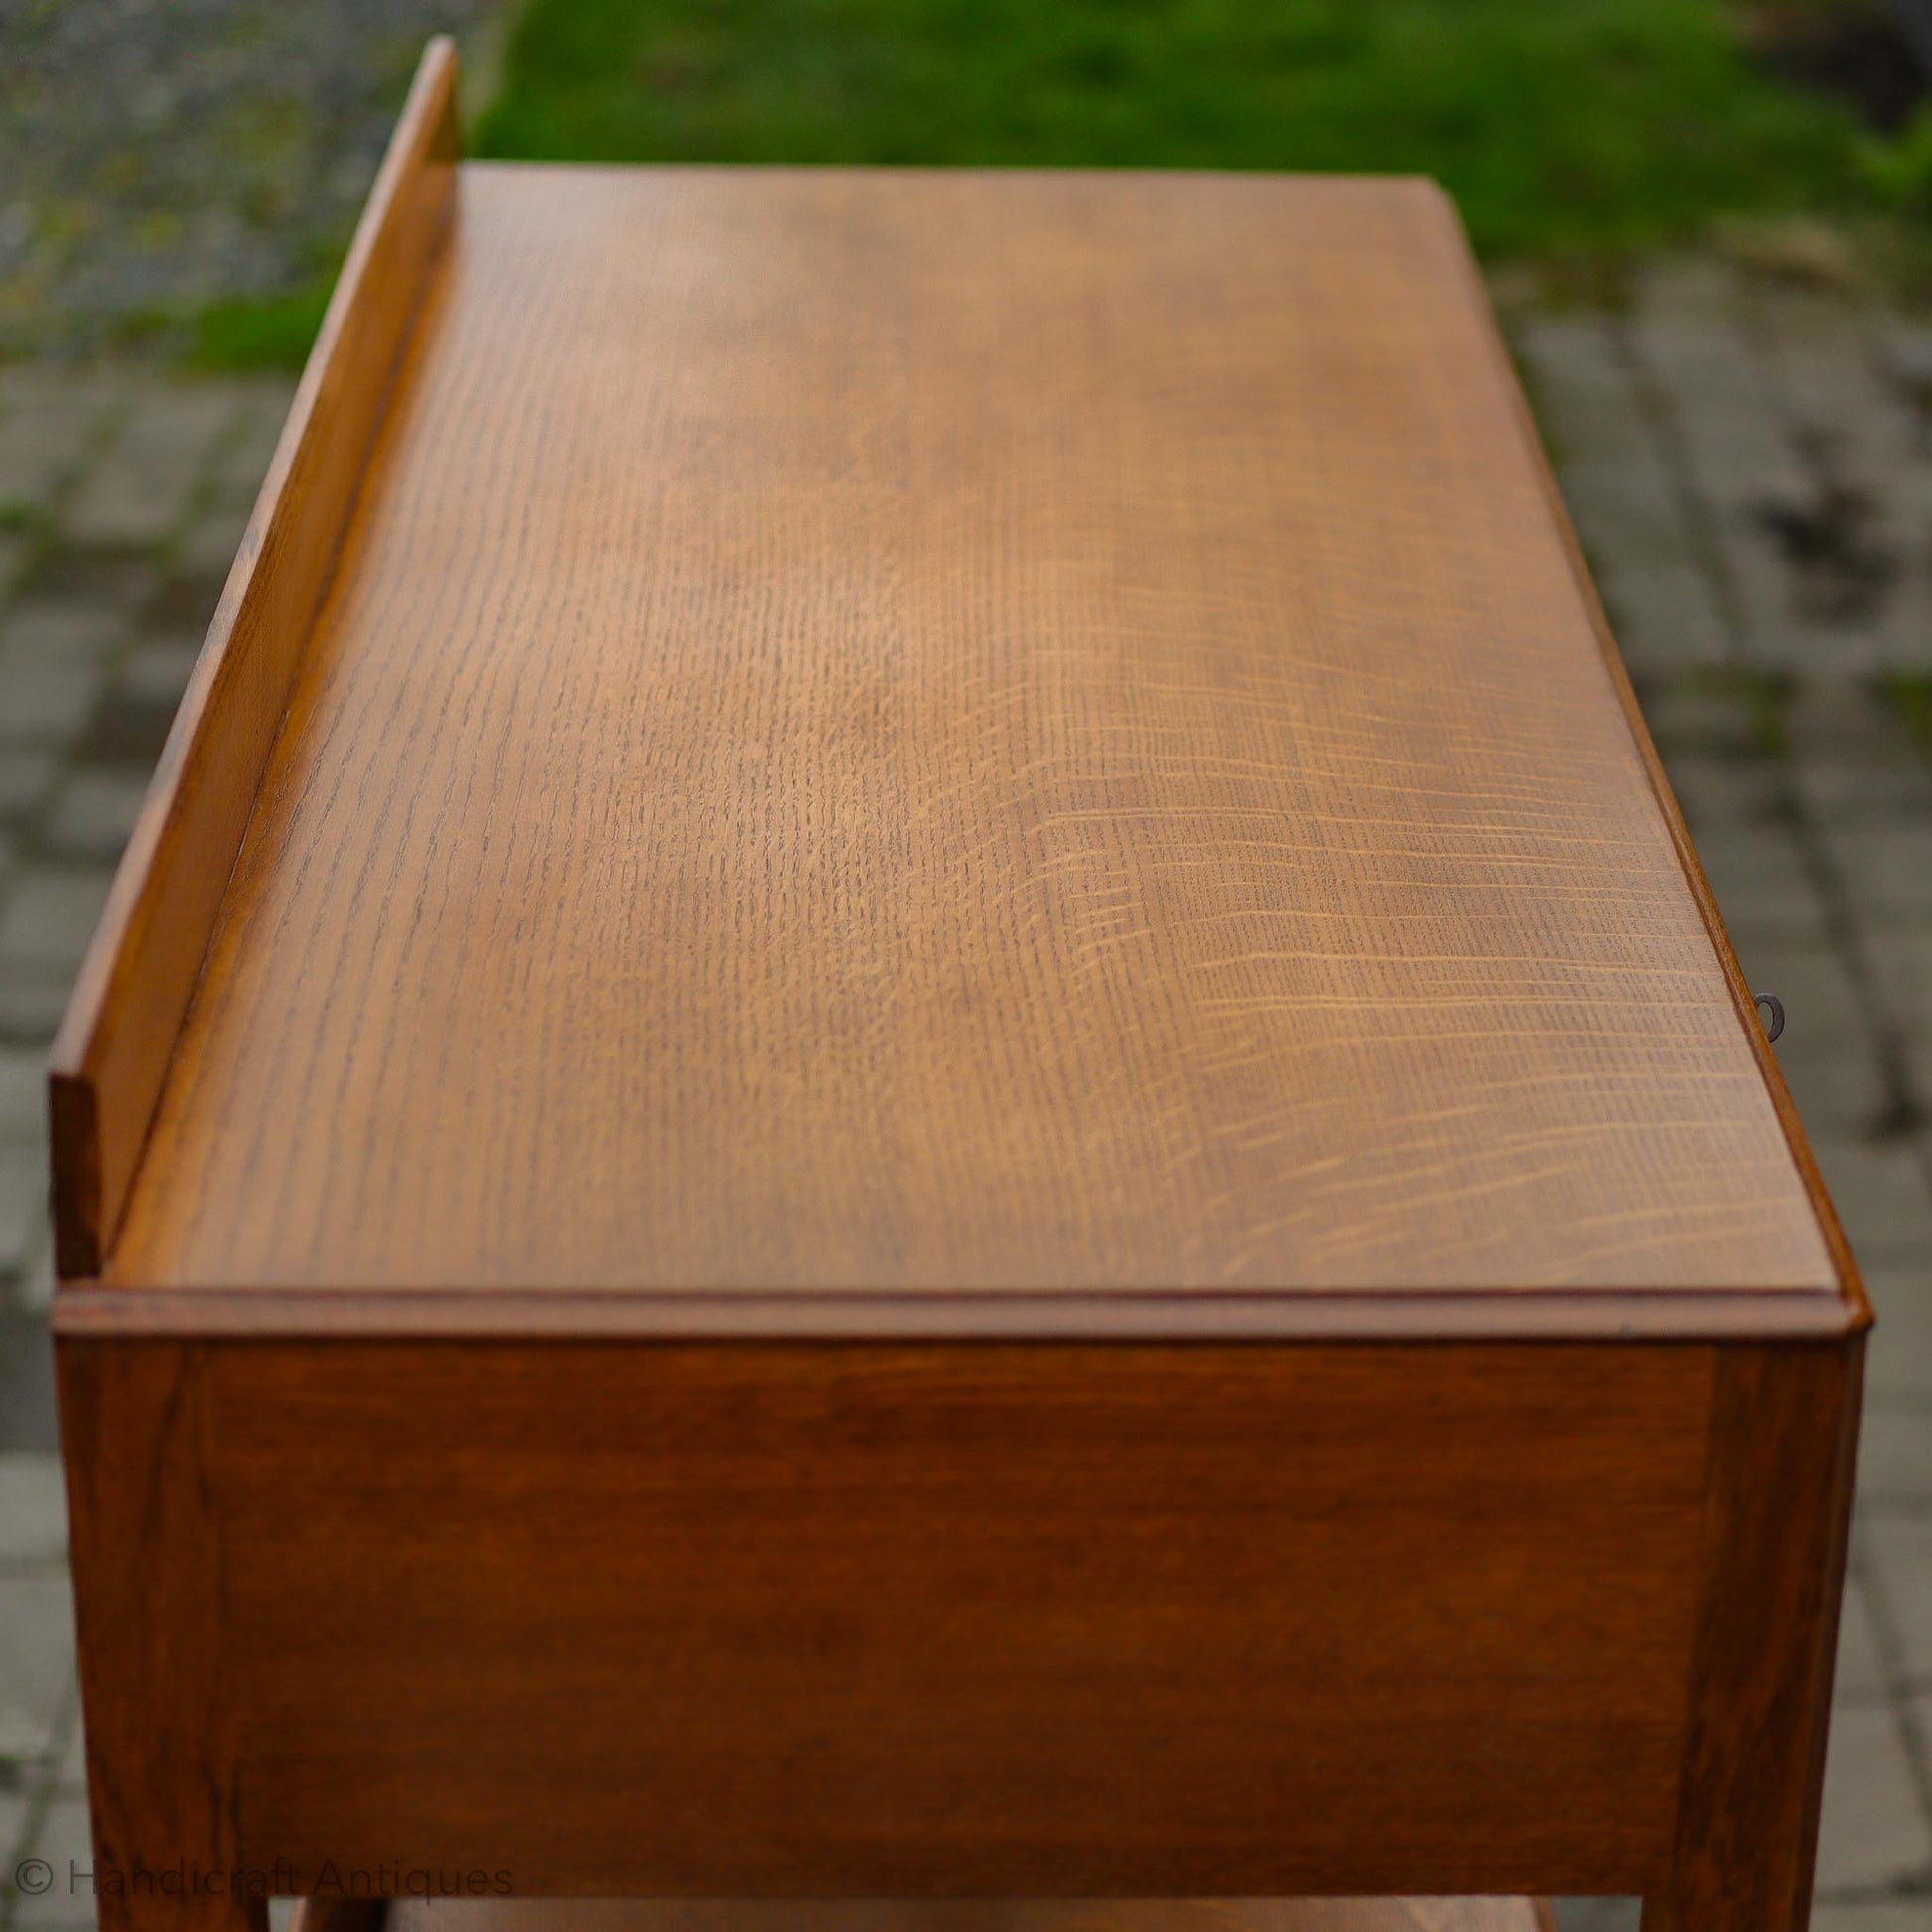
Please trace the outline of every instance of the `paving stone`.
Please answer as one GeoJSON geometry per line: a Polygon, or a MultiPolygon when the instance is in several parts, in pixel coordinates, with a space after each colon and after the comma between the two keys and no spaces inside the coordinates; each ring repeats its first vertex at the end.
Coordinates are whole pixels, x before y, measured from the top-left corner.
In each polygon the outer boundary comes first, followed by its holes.
{"type": "Polygon", "coordinates": [[[15,964],[76,968],[97,923],[113,873],[108,869],[59,870],[43,865],[21,870],[0,916],[0,972],[10,971],[15,964]]]}
{"type": "MultiPolygon", "coordinates": [[[[1916,1742],[1916,1785],[1922,1808],[1928,1817],[1932,1817],[1932,1751],[1927,1750],[1932,1744],[1932,1692],[1921,1688],[1908,1695],[1903,1702],[1908,1739],[1916,1742]]],[[[1925,1894],[1918,1900],[1932,1921],[1932,1882],[1922,1882],[1916,1889],[1925,1894]]]]}
{"type": "Polygon", "coordinates": [[[47,410],[80,415],[95,421],[102,412],[124,406],[130,386],[142,379],[142,373],[115,363],[101,361],[80,365],[54,360],[40,361],[17,360],[0,363],[0,412],[47,410]]]}
{"type": "Polygon", "coordinates": [[[87,1788],[85,1735],[76,1698],[69,1701],[66,1733],[54,1778],[54,1787],[57,1791],[85,1794],[87,1788]]]}
{"type": "Polygon", "coordinates": [[[1909,1143],[1877,1144],[1820,1136],[1812,1135],[1812,1146],[1833,1200],[1855,1250],[1868,1244],[1874,1252],[1903,1249],[1932,1252],[1932,1196],[1918,1151],[1909,1143]]]}
{"type": "Polygon", "coordinates": [[[1932,1401],[1932,1255],[1893,1259],[1877,1248],[1868,1256],[1854,1235],[1852,1244],[1878,1323],[1867,1345],[1866,1399],[1870,1404],[1888,1399],[1932,1401]]]}
{"type": "Polygon", "coordinates": [[[1870,935],[1871,967],[1894,1021],[1909,1037],[1932,1044],[1932,925],[1921,927],[1889,927],[1870,935]]]}
{"type": "Polygon", "coordinates": [[[1710,585],[1693,555],[1665,451],[1659,443],[1607,319],[1589,314],[1530,319],[1518,330],[1516,345],[1553,448],[1560,483],[1627,659],[1635,667],[1666,669],[1721,661],[1727,655],[1727,634],[1710,585]]]}
{"type": "Polygon", "coordinates": [[[23,1841],[34,1815],[28,1793],[0,1790],[0,1881],[10,1886],[12,1874],[26,1848],[23,1841]]]}
{"type": "Polygon", "coordinates": [[[0,1576],[0,1759],[17,1765],[53,1762],[57,1733],[72,1673],[74,1651],[69,1584],[65,1574],[0,1576]]]}
{"type": "Polygon", "coordinates": [[[1564,498],[1594,561],[1603,571],[1646,570],[1666,565],[1697,571],[1686,542],[1683,519],[1661,461],[1644,461],[1603,453],[1562,460],[1557,471],[1564,498]]]}
{"type": "Polygon", "coordinates": [[[274,385],[251,390],[239,401],[238,420],[226,440],[215,469],[214,481],[202,510],[183,542],[178,561],[181,567],[220,582],[225,580],[277,447],[294,388],[274,385]]]}
{"type": "Polygon", "coordinates": [[[72,969],[67,965],[0,959],[0,1043],[29,1044],[44,1048],[53,1037],[65,1009],[73,978],[72,969]]]}
{"type": "Polygon", "coordinates": [[[1853,1705],[1837,1705],[1832,1714],[1816,1878],[1819,1892],[1884,1890],[1932,1877],[1932,1828],[1919,1804],[1896,1714],[1889,1706],[1853,1705]]]}
{"type": "Polygon", "coordinates": [[[29,1044],[44,1048],[54,1035],[66,1007],[73,976],[70,967],[27,961],[0,960],[0,1043],[29,1044]]]}
{"type": "Polygon", "coordinates": [[[1616,462],[1649,469],[1669,483],[1644,417],[1644,407],[1609,317],[1585,311],[1523,317],[1511,330],[1511,345],[1522,368],[1543,431],[1558,465],[1580,461],[1616,462]]]}
{"type": "Polygon", "coordinates": [[[1782,766],[1767,759],[1721,758],[1682,751],[1669,759],[1667,771],[1671,786],[1696,841],[1731,826],[1760,826],[1773,821],[1779,809],[1786,781],[1782,766]]]}
{"type": "Polygon", "coordinates": [[[1751,940],[1823,943],[1827,930],[1824,909],[1812,886],[1803,851],[1790,831],[1783,826],[1735,825],[1714,827],[1698,840],[1698,852],[1727,929],[1741,950],[1751,940]]]}
{"type": "Polygon", "coordinates": [[[235,558],[252,509],[252,498],[213,501],[198,516],[182,543],[177,562],[198,575],[225,574],[235,558]]]}
{"type": "Polygon", "coordinates": [[[1766,368],[1768,392],[1776,399],[1790,434],[1831,493],[1821,499],[1833,511],[1814,529],[1818,567],[1836,575],[1852,606],[1846,627],[1859,633],[1874,661],[1905,669],[1932,662],[1932,470],[1926,461],[1920,420],[1898,383],[1887,375],[1868,312],[1830,292],[1767,284],[1753,292],[1754,335],[1766,368]]]}
{"type": "Polygon", "coordinates": [[[0,741],[26,742],[31,749],[46,751],[50,741],[72,739],[87,720],[105,684],[104,660],[118,630],[113,614],[93,604],[49,602],[16,605],[0,622],[0,741]]]}
{"type": "MultiPolygon", "coordinates": [[[[1837,1055],[1827,1050],[1785,1052],[1782,1039],[1776,1048],[1781,1070],[1808,1136],[1815,1139],[1830,1136],[1856,1139],[1869,1137],[1877,1124],[1885,1120],[1890,1102],[1889,1090],[1874,1053],[1862,1045],[1837,1055]]],[[[1775,976],[1754,976],[1749,980],[1754,990],[1764,990],[1785,998],[1783,987],[1775,976]]]]}
{"type": "Polygon", "coordinates": [[[1809,1136],[1854,1141],[1870,1139],[1889,1122],[1893,1094],[1873,1020],[1837,947],[1821,942],[1784,942],[1747,934],[1736,939],[1739,959],[1752,992],[1776,995],[1785,1008],[1786,1026],[1774,1051],[1809,1136]]]}
{"type": "Polygon", "coordinates": [[[187,642],[198,648],[203,642],[230,572],[232,557],[225,557],[212,569],[198,568],[191,561],[178,556],[145,613],[147,637],[156,641],[187,642]]]}
{"type": "MultiPolygon", "coordinates": [[[[454,29],[464,36],[467,55],[491,39],[482,23],[512,10],[499,0],[196,0],[193,6],[122,0],[60,4],[14,0],[5,10],[9,94],[0,129],[0,182],[5,184],[7,231],[0,257],[0,353],[82,352],[110,344],[133,323],[191,315],[224,301],[292,295],[345,239],[394,124],[410,69],[427,36],[454,29]]],[[[173,348],[188,332],[163,326],[156,347],[173,348]]]]}
{"type": "Polygon", "coordinates": [[[98,757],[131,760],[146,772],[163,744],[201,648],[201,638],[176,633],[141,641],[122,661],[101,707],[88,745],[98,757]]]}
{"type": "Polygon", "coordinates": [[[1868,761],[1881,747],[1888,760],[1898,757],[1924,767],[1924,759],[1884,691],[1870,682],[1828,681],[1798,682],[1791,689],[1784,717],[1794,755],[1868,761]]]}
{"type": "Polygon", "coordinates": [[[1887,760],[1875,744],[1865,761],[1801,759],[1792,765],[1792,783],[1807,812],[1821,821],[1838,821],[1857,831],[1868,823],[1932,818],[1932,786],[1923,770],[1887,760]]]}
{"type": "MultiPolygon", "coordinates": [[[[1861,1049],[1847,1053],[1786,1053],[1781,1040],[1773,1050],[1809,1138],[1868,1138],[1887,1110],[1887,1089],[1875,1057],[1861,1049]]],[[[1751,986],[1783,997],[1783,986],[1774,978],[1752,978],[1751,986]]]]}
{"type": "Polygon", "coordinates": [[[1848,1703],[1880,1701],[1887,1695],[1888,1685],[1869,1609],[1857,1574],[1848,1574],[1845,1584],[1833,1684],[1833,1700],[1848,1703]]]}
{"type": "Polygon", "coordinates": [[[1786,1027],[1777,1047],[1780,1060],[1788,1065],[1810,1054],[1841,1055],[1850,1052],[1872,1056],[1872,1023],[1839,947],[1827,939],[1791,940],[1755,933],[1737,944],[1738,955],[1753,989],[1776,992],[1786,1008],[1786,1027]]]}
{"type": "Polygon", "coordinates": [[[124,847],[147,791],[147,777],[141,773],[116,770],[81,770],[65,781],[46,818],[42,834],[48,849],[62,855],[114,862],[124,847]]]}
{"type": "Polygon", "coordinates": [[[1898,1644],[1900,1664],[1914,1692],[1932,1690],[1932,1517],[1882,1514],[1862,1519],[1859,1534],[1866,1572],[1877,1593],[1877,1613],[1891,1624],[1898,1644]]]}
{"type": "Polygon", "coordinates": [[[47,1215],[48,1176],[45,1152],[31,1142],[0,1142],[0,1275],[14,1275],[24,1272],[47,1215]]]}
{"type": "Polygon", "coordinates": [[[1658,558],[1642,561],[1604,552],[1601,528],[1586,516],[1584,543],[1594,568],[1614,635],[1627,667],[1673,669],[1724,662],[1729,653],[1729,640],[1706,576],[1687,559],[1658,558]]]}
{"type": "Polygon", "coordinates": [[[1629,309],[1660,324],[1682,328],[1714,327],[1735,331],[1740,299],[1740,272],[1735,264],[1717,255],[1681,253],[1659,256],[1641,265],[1629,309]]]}
{"type": "Polygon", "coordinates": [[[36,1897],[18,1897],[14,1907],[13,1925],[42,1932],[96,1925],[95,1864],[87,1806],[82,1796],[57,1795],[48,1806],[28,1850],[52,1867],[50,1889],[36,1897]]]}
{"type": "Polygon", "coordinates": [[[1556,1932],[1639,1932],[1642,1902],[1636,1898],[1590,1897],[1553,1899],[1551,1903],[1556,1932]]]}
{"type": "Polygon", "coordinates": [[[1875,923],[1914,924],[1932,930],[1932,822],[1861,825],[1853,829],[1828,824],[1821,829],[1833,861],[1840,871],[1857,912],[1875,923]]]}
{"type": "Polygon", "coordinates": [[[1932,1111],[1932,1040],[1928,1040],[1922,1031],[1915,1035],[1907,1035],[1896,1049],[1905,1069],[1904,1078],[1910,1089],[1921,1117],[1932,1111]]]}
{"type": "Polygon", "coordinates": [[[54,1386],[53,1355],[46,1317],[22,1314],[0,1304],[0,1449],[56,1454],[59,1449],[59,1428],[54,1386]]]}
{"type": "Polygon", "coordinates": [[[51,1225],[44,1220],[38,1240],[32,1246],[28,1259],[15,1281],[13,1295],[14,1307],[22,1313],[44,1319],[50,1311],[56,1283],[54,1268],[51,1225]]]}
{"type": "Polygon", "coordinates": [[[0,1564],[19,1566],[34,1565],[58,1567],[65,1563],[67,1544],[66,1508],[61,1459],[57,1455],[10,1452],[0,1454],[0,1564]]]}
{"type": "Polygon", "coordinates": [[[35,1140],[43,1133],[46,1115],[46,1069],[44,1056],[24,1048],[0,1046],[0,1141],[35,1140]]]}
{"type": "Polygon", "coordinates": [[[1904,388],[1923,396],[1916,406],[1927,427],[1927,449],[1932,452],[1932,328],[1914,315],[1886,312],[1877,317],[1877,355],[1891,377],[1904,388]]]}
{"type": "Polygon", "coordinates": [[[0,744],[0,825],[16,824],[35,811],[52,787],[59,767],[53,752],[30,749],[17,743],[12,745],[0,744]]]}
{"type": "Polygon", "coordinates": [[[117,615],[126,623],[140,617],[153,598],[162,574],[157,560],[146,553],[119,549],[78,548],[60,541],[39,553],[21,595],[39,601],[89,604],[117,615]]]}
{"type": "Polygon", "coordinates": [[[75,544],[143,548],[163,542],[183,523],[195,487],[207,473],[215,446],[236,411],[236,395],[225,385],[181,384],[147,388],[132,405],[115,440],[93,468],[66,510],[67,539],[75,544]]]}
{"type": "Polygon", "coordinates": [[[1875,1511],[1918,1508],[1932,1515],[1932,1409],[1897,1410],[1868,1401],[1863,1417],[1858,1471],[1858,1493],[1861,1506],[1875,1511]]]}
{"type": "Polygon", "coordinates": [[[259,490],[276,450],[294,398],[296,382],[265,380],[249,385],[239,399],[238,416],[219,460],[218,479],[221,489],[231,498],[251,503],[259,490]]]}
{"type": "Polygon", "coordinates": [[[1887,702],[1863,682],[1799,684],[1785,709],[1785,724],[1791,747],[1793,782],[1804,807],[1821,820],[1840,822],[1850,831],[1887,822],[1932,822],[1932,765],[1887,702]]]}
{"type": "MultiPolygon", "coordinates": [[[[0,596],[10,595],[25,571],[28,560],[34,553],[36,546],[33,537],[18,529],[0,529],[0,596]]],[[[0,501],[0,509],[4,509],[4,503],[0,501]]]]}
{"type": "Polygon", "coordinates": [[[1738,318],[1739,299],[1733,278],[1721,266],[1703,260],[1658,264],[1639,278],[1628,333],[1631,349],[1670,414],[1744,621],[1743,649],[1748,660],[1770,668],[1821,669],[1831,661],[1797,611],[1793,574],[1781,557],[1767,515],[1782,505],[1799,508],[1812,501],[1812,486],[1787,440],[1738,318]]]}
{"type": "Polygon", "coordinates": [[[117,566],[109,561],[60,552],[58,560],[36,570],[32,583],[6,614],[5,632],[59,643],[69,649],[99,651],[114,641],[123,632],[130,600],[129,585],[117,566]]]}
{"type": "Polygon", "coordinates": [[[0,423],[0,505],[45,514],[102,427],[115,399],[104,391],[53,387],[22,395],[17,386],[7,395],[0,423]]]}
{"type": "Polygon", "coordinates": [[[1638,668],[1631,676],[1648,729],[1665,759],[1687,754],[1762,765],[1766,760],[1766,749],[1750,676],[1714,676],[1709,673],[1664,675],[1638,668]]]}

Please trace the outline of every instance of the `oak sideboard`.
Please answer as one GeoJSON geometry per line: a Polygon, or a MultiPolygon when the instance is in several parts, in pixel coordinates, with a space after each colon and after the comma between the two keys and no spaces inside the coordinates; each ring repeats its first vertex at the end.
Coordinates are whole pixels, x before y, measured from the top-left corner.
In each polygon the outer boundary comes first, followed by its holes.
{"type": "MultiPolygon", "coordinates": [[[[1035,1900],[1013,1925],[1086,1924],[1053,1900],[1282,1900],[1224,1920],[1294,1932],[1532,1924],[1530,1893],[1642,1893],[1647,1932],[1801,1932],[1809,1893],[1867,1306],[1567,525],[1450,204],[1420,180],[1071,172],[561,167],[461,162],[448,47],[425,57],[67,1019],[52,1070],[57,1348],[96,1852],[106,1932],[258,1926],[263,1888],[324,1898],[332,1871],[507,1873],[512,1898],[399,1904],[398,1929],[709,1925],[698,1900],[897,1900],[879,1925],[960,1926],[945,1901],[1035,1900]]],[[[1123,1926],[1194,1925],[1209,1907],[1120,1907],[1123,1926]]]]}

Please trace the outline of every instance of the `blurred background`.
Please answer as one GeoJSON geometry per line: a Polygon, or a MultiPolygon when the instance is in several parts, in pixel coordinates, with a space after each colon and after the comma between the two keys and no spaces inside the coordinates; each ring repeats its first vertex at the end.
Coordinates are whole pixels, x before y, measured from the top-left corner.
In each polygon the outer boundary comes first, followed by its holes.
{"type": "MultiPolygon", "coordinates": [[[[1819,1932],[1929,1932],[1932,1901],[1932,0],[0,0],[0,1872],[28,1854],[88,1862],[45,1312],[51,1288],[44,1210],[42,1058],[279,430],[291,388],[424,37],[451,30],[462,44],[472,148],[512,157],[1397,170],[1436,174],[1458,199],[1643,702],[1752,984],[1786,1004],[1781,1058],[1877,1305],[1819,1869],[1819,1932]]],[[[0,1931],[91,1922],[67,1885],[34,1899],[0,1886],[0,1931]]],[[[1624,1906],[1570,1903],[1569,1929],[1634,1924],[1624,1906]]]]}

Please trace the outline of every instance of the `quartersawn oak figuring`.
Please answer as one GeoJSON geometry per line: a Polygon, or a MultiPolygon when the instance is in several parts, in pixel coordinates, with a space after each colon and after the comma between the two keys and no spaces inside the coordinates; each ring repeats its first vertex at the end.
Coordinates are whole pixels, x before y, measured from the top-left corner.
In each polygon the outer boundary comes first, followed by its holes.
{"type": "MultiPolygon", "coordinates": [[[[1647,1932],[1799,1932],[1807,1920],[1867,1309],[1580,566],[1448,204],[1418,182],[1145,176],[460,168],[449,48],[426,57],[55,1053],[56,1339],[96,1864],[103,1873],[261,1871],[324,1902],[339,1867],[507,1869],[529,1897],[841,1899],[1020,1899],[1408,1898],[1409,1905],[1275,1907],[1271,1924],[1524,1923],[1531,1892],[1642,1892],[1647,1932]]],[[[258,1899],[101,1886],[105,1932],[267,1932],[258,1899]]],[[[699,1923],[700,1903],[598,1921],[699,1923]]]]}
{"type": "Polygon", "coordinates": [[[1839,1274],[1597,631],[1448,204],[1422,182],[1220,177],[471,167],[274,747],[117,1235],[102,1228],[104,1287],[704,1293],[1166,1297],[1178,1324],[1382,1325],[1343,1297],[1483,1296],[1475,1326],[1725,1324],[1841,1331],[1839,1274]]]}

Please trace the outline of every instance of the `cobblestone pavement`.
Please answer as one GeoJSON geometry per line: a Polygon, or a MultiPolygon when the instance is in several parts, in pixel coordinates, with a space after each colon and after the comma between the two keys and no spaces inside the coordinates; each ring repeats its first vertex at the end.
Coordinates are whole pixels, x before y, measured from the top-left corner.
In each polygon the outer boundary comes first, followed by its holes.
{"type": "Polygon", "coordinates": [[[394,121],[395,108],[425,38],[438,31],[462,31],[467,58],[487,55],[502,13],[498,0],[3,0],[0,39],[0,351],[88,352],[131,328],[229,299],[283,296],[304,286],[345,242],[394,121]]]}
{"type": "MultiPolygon", "coordinates": [[[[1780,1054],[1877,1303],[1820,1871],[1819,1932],[1921,1932],[1932,1923],[1932,335],[1802,289],[1750,282],[1702,260],[1663,265],[1642,279],[1626,312],[1515,313],[1510,330],[1651,721],[1753,986],[1780,994],[1790,1015],[1780,1054]]],[[[41,1059],[273,441],[288,394],[283,384],[167,383],[133,373],[69,374],[0,370],[0,1870],[32,1850],[56,1864],[88,1858],[43,1314],[50,1285],[43,1217],[41,1059]]],[[[39,1900],[0,1895],[0,1929],[85,1924],[88,1908],[62,1884],[39,1900]]],[[[1627,1910],[1578,1908],[1566,1928],[1631,1923],[1627,1910]]]]}

